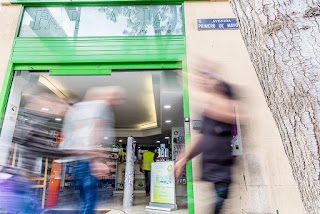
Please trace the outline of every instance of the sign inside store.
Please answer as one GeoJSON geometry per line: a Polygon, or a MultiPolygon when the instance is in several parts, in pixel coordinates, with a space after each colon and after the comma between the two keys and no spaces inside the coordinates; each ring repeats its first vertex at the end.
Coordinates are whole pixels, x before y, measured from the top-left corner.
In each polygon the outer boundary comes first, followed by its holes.
{"type": "Polygon", "coordinates": [[[221,19],[198,19],[197,22],[198,30],[213,30],[230,29],[238,29],[239,27],[238,23],[236,18],[225,18],[221,19]]]}
{"type": "Polygon", "coordinates": [[[150,197],[151,202],[155,203],[166,204],[174,204],[176,203],[175,192],[175,187],[174,166],[174,162],[172,161],[168,161],[164,162],[154,162],[152,163],[151,172],[151,199],[150,197]]]}

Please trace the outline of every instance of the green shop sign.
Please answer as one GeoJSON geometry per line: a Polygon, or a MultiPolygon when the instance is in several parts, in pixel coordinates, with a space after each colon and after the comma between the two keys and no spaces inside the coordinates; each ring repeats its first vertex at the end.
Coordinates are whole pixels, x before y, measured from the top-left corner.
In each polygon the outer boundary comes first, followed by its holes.
{"type": "Polygon", "coordinates": [[[136,6],[86,6],[74,7],[70,6],[62,7],[26,7],[23,14],[19,37],[79,37],[102,36],[144,36],[167,35],[183,35],[182,5],[138,5],[136,6]]]}

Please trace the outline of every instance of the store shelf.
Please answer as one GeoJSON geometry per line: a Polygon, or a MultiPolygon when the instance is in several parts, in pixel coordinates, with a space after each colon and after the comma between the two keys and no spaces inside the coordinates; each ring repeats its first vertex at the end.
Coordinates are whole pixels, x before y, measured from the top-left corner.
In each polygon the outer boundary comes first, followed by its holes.
{"type": "MultiPolygon", "coordinates": [[[[184,131],[182,128],[181,130],[175,131],[179,134],[174,135],[174,131],[172,132],[173,136],[172,147],[172,159],[174,162],[185,149],[185,139],[183,134],[181,134],[185,132],[184,131]],[[180,135],[179,133],[180,132],[180,135]]],[[[186,170],[185,167],[181,174],[177,180],[178,184],[176,185],[186,185],[186,170]]]]}

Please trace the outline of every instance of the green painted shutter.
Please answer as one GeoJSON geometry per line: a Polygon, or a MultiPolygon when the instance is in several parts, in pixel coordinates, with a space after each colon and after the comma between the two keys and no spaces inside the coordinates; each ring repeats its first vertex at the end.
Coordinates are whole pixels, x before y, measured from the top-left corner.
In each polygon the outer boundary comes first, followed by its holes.
{"type": "Polygon", "coordinates": [[[144,62],[148,63],[153,62],[180,62],[184,59],[185,53],[185,45],[184,36],[150,36],[146,37],[107,37],[54,38],[16,38],[14,43],[12,56],[11,57],[11,62],[15,64],[31,64],[84,63],[117,63],[144,62]]]}

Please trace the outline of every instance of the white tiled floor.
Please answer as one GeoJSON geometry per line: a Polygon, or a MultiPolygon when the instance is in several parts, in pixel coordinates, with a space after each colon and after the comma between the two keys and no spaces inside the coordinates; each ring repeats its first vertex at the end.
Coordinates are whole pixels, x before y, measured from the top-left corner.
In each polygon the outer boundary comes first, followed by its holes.
{"type": "Polygon", "coordinates": [[[185,200],[178,198],[177,197],[178,210],[172,212],[168,212],[151,210],[147,210],[144,208],[148,205],[150,198],[142,195],[140,196],[135,196],[134,199],[134,205],[133,207],[129,209],[123,210],[122,206],[123,200],[122,201],[122,196],[116,196],[113,198],[113,202],[106,203],[100,202],[99,203],[98,208],[106,209],[110,209],[111,207],[112,211],[107,213],[109,214],[119,214],[123,213],[134,214],[151,214],[149,213],[155,214],[159,213],[160,214],[166,213],[181,214],[188,213],[187,206],[185,200]]]}
{"type": "MultiPolygon", "coordinates": [[[[115,196],[112,198],[105,199],[99,201],[97,207],[98,209],[111,210],[106,214],[124,214],[122,213],[131,214],[163,214],[167,213],[178,214],[186,214],[189,212],[188,211],[185,198],[177,198],[177,200],[178,210],[171,212],[160,211],[152,210],[146,210],[145,207],[148,206],[150,198],[143,195],[139,195],[134,197],[133,207],[129,209],[124,210],[122,206],[123,200],[122,201],[123,195],[118,195],[120,196],[115,196]]],[[[59,209],[73,209],[78,207],[78,204],[74,203],[66,205],[56,207],[59,209]]]]}

